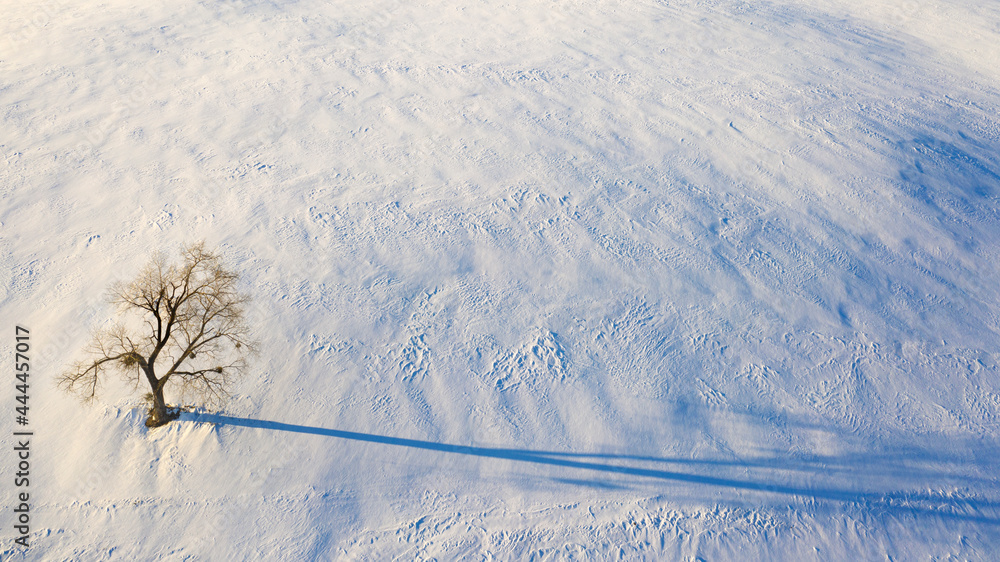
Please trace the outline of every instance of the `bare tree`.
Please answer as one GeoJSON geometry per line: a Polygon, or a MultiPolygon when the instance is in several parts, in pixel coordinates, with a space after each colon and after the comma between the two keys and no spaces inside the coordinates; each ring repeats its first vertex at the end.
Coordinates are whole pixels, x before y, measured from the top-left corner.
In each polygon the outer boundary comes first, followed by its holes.
{"type": "Polygon", "coordinates": [[[227,390],[233,378],[245,372],[248,358],[256,349],[243,315],[250,298],[237,290],[238,274],[224,267],[218,254],[205,249],[204,241],[183,248],[181,264],[168,264],[162,254],[155,257],[132,282],[112,284],[107,298],[120,309],[119,321],[109,328],[97,332],[87,350],[87,359],[77,362],[59,380],[60,386],[90,401],[96,398],[101,380],[113,371],[138,387],[145,380],[151,391],[148,395],[151,405],[146,425],[152,427],[164,425],[177,416],[168,412],[163,391],[169,381],[179,382],[183,392],[194,394],[207,402],[216,402],[228,396],[227,390]]]}

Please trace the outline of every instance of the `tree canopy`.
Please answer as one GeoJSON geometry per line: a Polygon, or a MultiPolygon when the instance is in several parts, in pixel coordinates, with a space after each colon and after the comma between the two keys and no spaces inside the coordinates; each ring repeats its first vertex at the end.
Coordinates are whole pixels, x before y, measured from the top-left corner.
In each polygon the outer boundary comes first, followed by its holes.
{"type": "Polygon", "coordinates": [[[204,241],[183,247],[180,263],[169,263],[162,253],[153,258],[131,282],[114,283],[107,294],[110,302],[118,306],[118,314],[114,325],[96,332],[86,351],[86,359],[77,362],[58,379],[61,386],[89,401],[97,397],[102,380],[112,372],[139,387],[144,380],[150,389],[151,406],[147,426],[160,426],[172,420],[164,399],[164,388],[172,381],[184,394],[194,394],[206,402],[216,402],[228,396],[228,389],[234,378],[246,373],[248,357],[257,349],[244,315],[250,297],[238,290],[239,274],[225,267],[219,254],[206,249],[204,241]]]}

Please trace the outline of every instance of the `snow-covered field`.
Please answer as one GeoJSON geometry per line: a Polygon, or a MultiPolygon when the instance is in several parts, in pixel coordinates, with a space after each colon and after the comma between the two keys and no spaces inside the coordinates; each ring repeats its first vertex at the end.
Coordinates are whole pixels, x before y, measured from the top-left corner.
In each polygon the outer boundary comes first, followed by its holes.
{"type": "Polygon", "coordinates": [[[620,1],[616,0],[170,0],[0,0],[0,299],[5,365],[11,366],[15,324],[32,330],[30,549],[14,544],[14,381],[9,367],[1,396],[2,560],[650,559],[990,560],[1000,548],[1000,7],[995,0],[620,1]],[[146,430],[138,393],[111,380],[97,406],[83,406],[53,383],[112,312],[102,293],[113,280],[131,278],[156,250],[172,252],[199,238],[221,249],[252,295],[262,355],[222,410],[191,414],[163,428],[146,430]]]}

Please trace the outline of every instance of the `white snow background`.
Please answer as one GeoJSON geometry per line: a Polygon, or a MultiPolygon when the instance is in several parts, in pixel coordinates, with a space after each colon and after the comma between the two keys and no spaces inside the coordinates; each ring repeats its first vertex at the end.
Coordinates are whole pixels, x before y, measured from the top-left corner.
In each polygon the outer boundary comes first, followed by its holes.
{"type": "Polygon", "coordinates": [[[991,559],[1000,545],[1000,3],[993,0],[863,1],[373,0],[0,0],[0,312],[7,351],[18,323],[32,331],[31,548],[12,543],[14,384],[10,369],[0,404],[4,427],[2,560],[551,560],[844,560],[991,559]],[[204,238],[241,272],[263,353],[222,410],[190,414],[163,428],[146,430],[138,393],[112,380],[94,407],[58,391],[52,382],[114,311],[102,298],[112,280],[129,278],[153,255],[204,238]]]}

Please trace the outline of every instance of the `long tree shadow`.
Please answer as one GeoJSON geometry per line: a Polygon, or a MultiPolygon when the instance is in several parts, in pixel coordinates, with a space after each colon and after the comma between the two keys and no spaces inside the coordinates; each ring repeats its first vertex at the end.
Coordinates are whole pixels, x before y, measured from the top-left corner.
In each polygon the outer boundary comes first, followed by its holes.
{"type": "MultiPolygon", "coordinates": [[[[535,451],[531,450],[457,445],[355,432],[212,414],[197,414],[191,418],[196,422],[316,435],[363,442],[448,453],[500,459],[638,477],[808,498],[855,504],[876,511],[927,515],[996,525],[1000,525],[1000,518],[996,515],[1000,502],[993,500],[954,497],[920,491],[883,491],[859,490],[831,487],[808,487],[758,480],[742,479],[644,467],[579,460],[583,458],[613,458],[621,460],[642,460],[682,464],[687,463],[726,465],[743,468],[749,465],[740,461],[673,459],[620,455],[535,451]]],[[[753,464],[774,469],[782,468],[785,460],[776,458],[767,463],[759,462],[753,464]]],[[[828,468],[819,463],[811,468],[815,475],[824,475],[828,468]]],[[[864,478],[862,466],[858,471],[858,478],[864,478]]]]}

